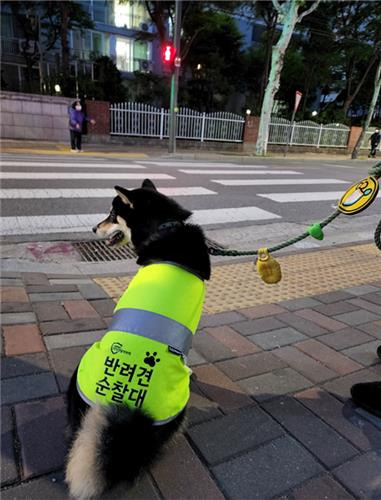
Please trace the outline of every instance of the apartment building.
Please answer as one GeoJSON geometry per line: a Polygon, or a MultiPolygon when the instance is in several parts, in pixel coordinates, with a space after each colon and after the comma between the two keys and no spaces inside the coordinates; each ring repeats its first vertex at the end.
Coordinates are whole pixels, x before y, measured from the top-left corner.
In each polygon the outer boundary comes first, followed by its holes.
{"type": "MultiPolygon", "coordinates": [[[[81,72],[89,74],[94,78],[92,61],[96,56],[105,55],[113,59],[117,67],[121,71],[124,78],[131,78],[134,71],[151,71],[160,72],[159,44],[155,36],[155,29],[149,18],[143,1],[96,0],[76,1],[88,14],[94,25],[93,29],[81,30],[73,30],[69,31],[70,61],[70,72],[74,76],[81,72]]],[[[23,52],[28,51],[35,56],[32,70],[36,91],[41,81],[40,74],[47,78],[56,71],[60,64],[61,50],[58,42],[50,51],[45,51],[43,27],[39,29],[39,40],[31,41],[26,48],[22,31],[11,12],[10,8],[2,4],[1,11],[1,55],[2,63],[1,79],[2,87],[11,90],[21,91],[25,89],[27,65],[23,52]]],[[[42,24],[37,14],[34,22],[42,24]]]]}

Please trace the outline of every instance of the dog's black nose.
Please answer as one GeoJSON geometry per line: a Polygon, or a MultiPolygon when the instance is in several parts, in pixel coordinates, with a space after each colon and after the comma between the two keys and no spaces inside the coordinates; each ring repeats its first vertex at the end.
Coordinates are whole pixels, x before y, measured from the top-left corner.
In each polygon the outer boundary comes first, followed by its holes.
{"type": "Polygon", "coordinates": [[[92,230],[95,234],[97,230],[97,226],[94,226],[92,229],[92,230]]]}

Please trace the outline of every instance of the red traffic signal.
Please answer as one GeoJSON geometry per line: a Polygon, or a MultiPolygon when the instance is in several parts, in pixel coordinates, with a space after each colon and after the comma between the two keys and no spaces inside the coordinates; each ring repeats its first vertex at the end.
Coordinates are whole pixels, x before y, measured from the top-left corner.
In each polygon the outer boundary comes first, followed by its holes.
{"type": "Polygon", "coordinates": [[[176,50],[174,46],[170,44],[165,44],[162,50],[162,59],[163,63],[168,64],[172,64],[174,61],[176,50]]]}

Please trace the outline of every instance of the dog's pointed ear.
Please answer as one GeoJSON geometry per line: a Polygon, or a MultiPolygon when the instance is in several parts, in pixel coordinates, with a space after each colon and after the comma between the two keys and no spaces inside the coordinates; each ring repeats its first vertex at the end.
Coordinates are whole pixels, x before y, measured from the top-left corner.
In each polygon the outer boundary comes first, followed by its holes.
{"type": "Polygon", "coordinates": [[[145,179],[143,182],[141,187],[144,188],[150,189],[156,191],[157,191],[156,187],[153,182],[149,179],[145,179]]]}
{"type": "Polygon", "coordinates": [[[119,186],[116,186],[114,187],[118,195],[125,204],[128,205],[132,206],[131,193],[131,192],[124,188],[119,186]]]}

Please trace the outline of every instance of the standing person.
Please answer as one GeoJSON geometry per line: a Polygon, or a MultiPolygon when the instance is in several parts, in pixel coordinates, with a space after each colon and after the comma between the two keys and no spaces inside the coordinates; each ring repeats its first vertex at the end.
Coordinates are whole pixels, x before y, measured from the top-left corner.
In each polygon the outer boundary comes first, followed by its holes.
{"type": "Polygon", "coordinates": [[[380,132],[377,128],[374,133],[370,136],[371,150],[368,156],[368,158],[370,157],[375,158],[376,156],[376,150],[380,142],[381,138],[380,132]]]}
{"type": "Polygon", "coordinates": [[[69,122],[71,145],[71,152],[81,152],[83,125],[86,120],[93,124],[96,122],[92,119],[88,119],[82,110],[82,106],[79,100],[73,101],[73,103],[69,111],[69,122]]]}

